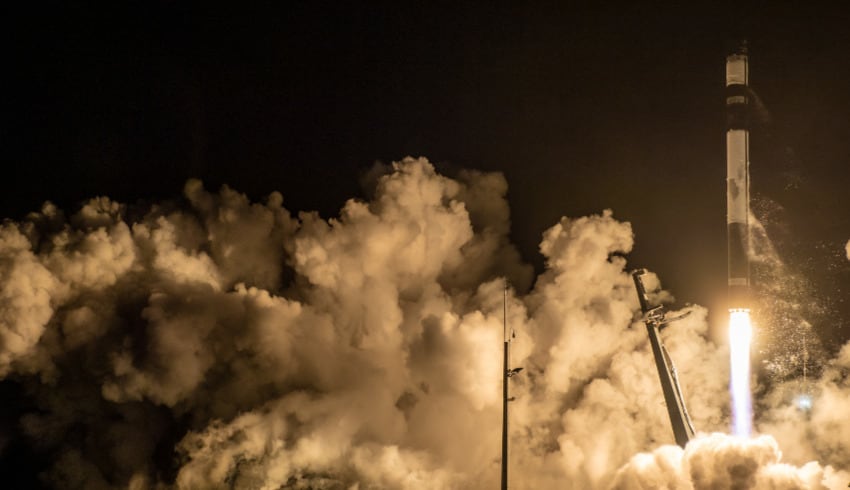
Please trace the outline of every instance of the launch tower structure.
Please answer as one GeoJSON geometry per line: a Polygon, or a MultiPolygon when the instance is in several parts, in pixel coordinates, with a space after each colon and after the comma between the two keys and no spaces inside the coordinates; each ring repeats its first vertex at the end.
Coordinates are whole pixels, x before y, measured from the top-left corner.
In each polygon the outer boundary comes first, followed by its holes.
{"type": "Polygon", "coordinates": [[[667,351],[659,337],[659,332],[670,323],[682,318],[688,314],[671,318],[667,318],[662,306],[650,307],[647,293],[642,278],[647,270],[639,269],[632,272],[632,274],[652,349],[675,439],[677,444],[684,448],[689,441],[694,437],[694,430],[687,411],[679,383],[676,369],[667,351]]]}

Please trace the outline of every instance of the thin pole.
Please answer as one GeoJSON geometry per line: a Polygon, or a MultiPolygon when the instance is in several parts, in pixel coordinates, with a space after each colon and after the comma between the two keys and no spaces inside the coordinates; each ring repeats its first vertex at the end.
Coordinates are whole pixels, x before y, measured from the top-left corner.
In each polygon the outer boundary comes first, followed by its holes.
{"type": "Polygon", "coordinates": [[[502,443],[501,490],[508,490],[508,414],[509,392],[508,382],[509,380],[509,351],[510,337],[507,325],[507,299],[508,283],[506,279],[503,294],[503,315],[504,337],[503,364],[503,410],[502,443]]]}

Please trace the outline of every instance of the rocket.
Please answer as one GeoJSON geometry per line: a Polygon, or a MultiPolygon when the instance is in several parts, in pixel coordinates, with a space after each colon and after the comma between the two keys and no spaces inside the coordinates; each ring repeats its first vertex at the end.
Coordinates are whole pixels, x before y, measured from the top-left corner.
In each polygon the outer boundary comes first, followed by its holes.
{"type": "Polygon", "coordinates": [[[750,247],[749,214],[750,187],[749,178],[749,105],[750,93],[748,85],[748,57],[745,41],[726,58],[726,86],[725,90],[727,119],[726,124],[727,168],[727,224],[729,309],[749,309],[750,272],[749,257],[750,247]]]}

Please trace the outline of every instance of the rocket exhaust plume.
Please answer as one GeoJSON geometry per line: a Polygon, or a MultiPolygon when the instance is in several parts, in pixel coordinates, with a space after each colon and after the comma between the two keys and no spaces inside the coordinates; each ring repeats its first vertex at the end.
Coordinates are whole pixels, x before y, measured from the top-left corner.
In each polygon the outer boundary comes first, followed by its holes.
{"type": "Polygon", "coordinates": [[[752,330],[749,311],[745,309],[730,310],[729,331],[730,353],[730,391],[732,399],[733,434],[740,437],[750,437],[752,428],[752,410],[750,386],[750,347],[752,335],[752,330]]]}

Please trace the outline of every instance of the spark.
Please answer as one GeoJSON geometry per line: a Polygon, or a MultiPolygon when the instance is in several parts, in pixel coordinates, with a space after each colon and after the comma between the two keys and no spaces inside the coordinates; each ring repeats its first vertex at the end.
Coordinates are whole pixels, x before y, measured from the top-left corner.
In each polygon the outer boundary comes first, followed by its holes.
{"type": "Polygon", "coordinates": [[[733,434],[740,437],[750,437],[752,428],[752,407],[750,385],[750,348],[752,336],[750,313],[748,309],[731,309],[730,313],[729,328],[730,354],[730,389],[732,401],[733,434]]]}

